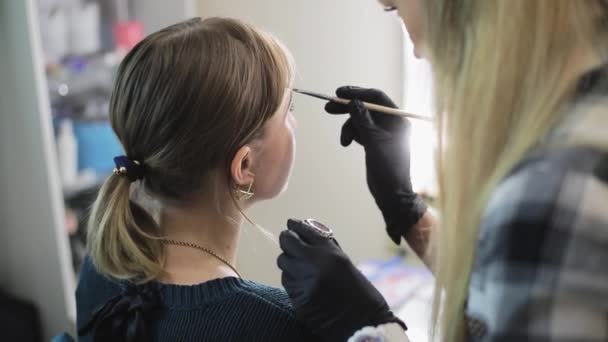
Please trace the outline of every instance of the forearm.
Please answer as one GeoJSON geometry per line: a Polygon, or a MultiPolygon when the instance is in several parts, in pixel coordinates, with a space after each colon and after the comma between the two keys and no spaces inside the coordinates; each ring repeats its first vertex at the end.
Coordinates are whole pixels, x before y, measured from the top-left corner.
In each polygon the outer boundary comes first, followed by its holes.
{"type": "Polygon", "coordinates": [[[411,230],[406,234],[405,239],[410,247],[432,272],[435,259],[435,252],[433,247],[432,249],[431,236],[437,228],[437,221],[431,212],[428,209],[425,213],[411,230]]]}

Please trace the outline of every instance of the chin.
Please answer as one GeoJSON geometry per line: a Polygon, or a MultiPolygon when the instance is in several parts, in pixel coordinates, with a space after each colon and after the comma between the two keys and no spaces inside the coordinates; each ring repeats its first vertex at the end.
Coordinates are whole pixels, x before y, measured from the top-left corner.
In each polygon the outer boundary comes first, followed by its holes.
{"type": "Polygon", "coordinates": [[[281,189],[277,194],[276,196],[280,196],[281,195],[285,192],[287,191],[289,183],[289,181],[286,181],[282,188],[281,189]]]}
{"type": "Polygon", "coordinates": [[[421,46],[419,45],[415,45],[413,51],[414,56],[418,59],[426,59],[427,57],[425,49],[421,46]]]}
{"type": "Polygon", "coordinates": [[[273,197],[273,198],[281,196],[284,193],[288,190],[289,180],[288,178],[279,189],[273,197]]]}

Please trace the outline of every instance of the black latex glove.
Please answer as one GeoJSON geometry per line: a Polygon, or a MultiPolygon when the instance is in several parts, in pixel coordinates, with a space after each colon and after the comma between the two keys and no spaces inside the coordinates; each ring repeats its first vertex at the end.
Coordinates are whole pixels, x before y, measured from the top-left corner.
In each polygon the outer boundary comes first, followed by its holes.
{"type": "Polygon", "coordinates": [[[342,127],[341,138],[341,144],[346,147],[354,140],[364,147],[366,160],[367,184],[384,218],[388,234],[395,243],[399,244],[401,239],[418,221],[427,210],[426,206],[417,194],[413,192],[410,177],[410,148],[409,144],[410,124],[407,119],[391,115],[370,111],[363,106],[362,102],[372,103],[394,108],[398,108],[385,93],[379,90],[347,86],[336,89],[337,97],[353,100],[347,105],[331,102],[324,107],[329,114],[339,114],[350,113],[350,117],[342,127]]]}
{"type": "Polygon", "coordinates": [[[352,263],[334,239],[330,239],[319,235],[302,220],[288,220],[288,229],[280,234],[280,245],[283,251],[278,260],[278,265],[282,272],[282,282],[292,302],[297,318],[301,321],[318,336],[329,342],[344,342],[357,331],[366,326],[376,326],[391,322],[399,323],[406,329],[405,324],[393,315],[383,297],[352,263]]]}

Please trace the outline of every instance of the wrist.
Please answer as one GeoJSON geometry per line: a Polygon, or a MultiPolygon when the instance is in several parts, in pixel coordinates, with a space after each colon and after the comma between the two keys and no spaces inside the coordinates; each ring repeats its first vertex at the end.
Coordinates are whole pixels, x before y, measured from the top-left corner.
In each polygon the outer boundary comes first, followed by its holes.
{"type": "Polygon", "coordinates": [[[388,323],[373,327],[365,327],[357,331],[353,336],[348,339],[348,342],[383,342],[404,341],[408,341],[405,331],[401,325],[394,323],[388,323]]]}
{"type": "Polygon", "coordinates": [[[387,231],[390,237],[396,244],[400,244],[401,237],[405,237],[421,223],[428,209],[426,205],[418,195],[414,194],[411,196],[394,201],[396,202],[390,207],[381,208],[387,231]]]}

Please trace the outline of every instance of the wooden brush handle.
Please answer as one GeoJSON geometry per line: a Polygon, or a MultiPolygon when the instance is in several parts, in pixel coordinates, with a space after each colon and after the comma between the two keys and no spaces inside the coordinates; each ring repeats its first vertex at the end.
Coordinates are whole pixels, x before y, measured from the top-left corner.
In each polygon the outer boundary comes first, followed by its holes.
{"type": "MultiPolygon", "coordinates": [[[[397,116],[410,118],[422,120],[431,122],[433,118],[426,116],[414,114],[409,113],[399,109],[388,107],[366,102],[362,102],[365,108],[369,109],[369,110],[397,116]]],[[[336,97],[332,97],[332,101],[337,103],[346,104],[350,103],[350,100],[336,97]]]]}

